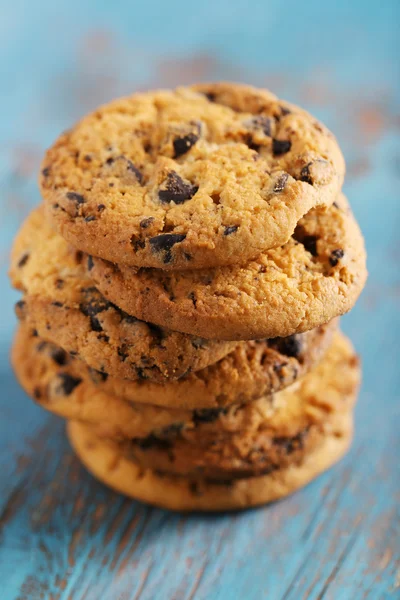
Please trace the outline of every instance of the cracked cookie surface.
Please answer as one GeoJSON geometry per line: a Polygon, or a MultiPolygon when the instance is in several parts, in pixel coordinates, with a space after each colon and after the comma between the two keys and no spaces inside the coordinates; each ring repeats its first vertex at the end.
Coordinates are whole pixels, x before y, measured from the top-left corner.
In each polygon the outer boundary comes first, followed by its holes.
{"type": "Polygon", "coordinates": [[[60,233],[77,248],[117,263],[166,269],[193,269],[244,262],[266,250],[286,243],[300,218],[314,206],[331,204],[339,191],[344,178],[344,161],[334,136],[318,121],[300,108],[281,101],[268,91],[240,84],[214,83],[183,88],[137,94],[117,100],[99,108],[62,135],[47,152],[42,165],[40,185],[50,219],[60,233]]]}
{"type": "Polygon", "coordinates": [[[266,251],[247,264],[186,271],[165,271],[116,265],[98,258],[90,258],[86,263],[89,274],[106,297],[118,303],[128,313],[175,330],[203,336],[210,339],[230,340],[284,337],[314,328],[351,309],[363,288],[366,278],[366,258],[363,237],[345,197],[341,194],[330,208],[315,208],[299,221],[291,238],[284,246],[266,251]]]}
{"type": "Polygon", "coordinates": [[[88,277],[82,262],[82,253],[70,248],[65,240],[55,232],[45,220],[42,206],[32,212],[21,228],[15,240],[12,251],[10,276],[14,286],[24,292],[24,299],[17,303],[17,314],[29,324],[46,340],[52,341],[68,351],[79,355],[88,365],[102,372],[129,379],[146,379],[159,382],[178,378],[191,371],[201,369],[217,361],[234,348],[234,343],[212,342],[198,337],[171,331],[139,320],[130,316],[102,296],[88,277]]]}

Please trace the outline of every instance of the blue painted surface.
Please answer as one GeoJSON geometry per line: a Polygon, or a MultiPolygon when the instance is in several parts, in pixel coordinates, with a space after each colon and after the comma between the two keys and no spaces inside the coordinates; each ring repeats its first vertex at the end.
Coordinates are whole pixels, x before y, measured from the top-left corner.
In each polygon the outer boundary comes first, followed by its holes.
{"type": "Polygon", "coordinates": [[[377,3],[366,0],[324,2],[217,0],[195,4],[178,0],[138,2],[0,0],[0,183],[1,269],[0,368],[2,388],[0,404],[0,600],[23,599],[225,599],[383,599],[400,597],[399,534],[399,319],[400,123],[399,42],[400,4],[395,0],[377,3]],[[35,177],[42,152],[61,130],[98,103],[135,89],[219,78],[241,80],[270,87],[280,96],[304,105],[336,131],[349,167],[345,187],[365,235],[369,254],[370,280],[357,306],[342,322],[364,360],[364,382],[356,414],[356,436],[352,451],[339,466],[296,495],[272,506],[238,515],[207,516],[177,516],[125,500],[91,479],[72,456],[60,422],[32,404],[18,387],[8,364],[8,352],[15,322],[12,305],[19,296],[10,289],[6,277],[8,249],[20,222],[39,198],[35,177]]]}

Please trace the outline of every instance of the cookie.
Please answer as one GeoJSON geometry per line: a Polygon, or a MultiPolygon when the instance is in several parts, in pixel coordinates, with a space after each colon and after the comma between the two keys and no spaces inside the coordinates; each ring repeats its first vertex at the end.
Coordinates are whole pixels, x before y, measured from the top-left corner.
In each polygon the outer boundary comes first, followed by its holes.
{"type": "Polygon", "coordinates": [[[192,373],[176,381],[171,381],[162,385],[145,380],[130,380],[113,377],[87,366],[83,361],[75,360],[60,347],[33,336],[26,326],[19,329],[13,350],[15,369],[20,380],[30,380],[23,385],[28,393],[51,410],[67,418],[79,418],[68,412],[64,412],[64,400],[67,411],[71,410],[71,396],[57,393],[50,398],[48,391],[44,392],[41,385],[40,397],[37,398],[35,369],[46,377],[44,389],[48,390],[50,381],[58,381],[59,373],[64,373],[82,382],[74,397],[78,408],[88,412],[86,398],[101,397],[104,404],[110,401],[103,398],[112,396],[135,403],[150,404],[168,408],[188,410],[219,409],[238,402],[245,403],[285,388],[309,371],[320,359],[330,344],[337,323],[333,322],[314,330],[286,338],[241,342],[234,351],[216,363],[196,373],[192,373]],[[26,368],[28,375],[23,375],[26,368]]]}
{"type": "Polygon", "coordinates": [[[45,220],[42,208],[32,212],[20,230],[15,240],[12,252],[10,274],[13,285],[25,293],[24,299],[17,304],[18,315],[22,318],[44,338],[57,344],[69,352],[77,354],[95,369],[118,377],[132,379],[146,379],[159,382],[178,378],[189,372],[204,368],[220,359],[235,347],[235,343],[211,342],[198,337],[171,331],[139,320],[130,316],[102,296],[87,276],[85,268],[82,264],[82,253],[71,249],[62,237],[52,230],[45,220]]]}
{"type": "Polygon", "coordinates": [[[201,336],[208,339],[231,340],[284,337],[314,328],[351,309],[360,293],[366,280],[366,257],[362,235],[344,196],[340,196],[329,209],[317,208],[310,211],[298,224],[291,238],[284,246],[267,251],[243,266],[230,266],[188,271],[163,271],[159,269],[140,269],[113,264],[98,258],[89,258],[87,262],[88,272],[104,295],[110,300],[119,304],[127,313],[172,329],[201,336]]]}
{"type": "Polygon", "coordinates": [[[120,99],[99,108],[60,136],[46,154],[42,165],[40,185],[49,217],[56,228],[72,245],[91,254],[122,264],[168,269],[193,269],[246,262],[264,250],[286,244],[300,218],[316,205],[331,205],[341,187],[345,170],[343,158],[334,136],[312,116],[295,106],[280,101],[270,92],[239,84],[222,83],[201,85],[169,91],[152,91],[120,99]]]}
{"type": "Polygon", "coordinates": [[[318,366],[296,384],[270,397],[264,398],[242,405],[234,405],[220,410],[199,412],[193,426],[168,428],[164,433],[121,443],[121,447],[129,458],[141,466],[161,473],[193,477],[200,477],[212,480],[230,479],[262,475],[298,462],[323,442],[327,433],[340,429],[343,417],[348,415],[354,404],[359,386],[360,374],[358,359],[349,341],[341,334],[336,334],[332,345],[318,366]]]}
{"type": "MultiPolygon", "coordinates": [[[[11,354],[11,360],[16,376],[27,394],[45,409],[64,418],[84,421],[96,425],[103,436],[125,439],[161,436],[203,423],[214,421],[228,412],[221,405],[216,404],[216,397],[211,395],[217,389],[227,389],[223,399],[227,407],[227,400],[247,402],[260,396],[255,396],[254,391],[259,386],[265,390],[265,382],[272,382],[271,373],[262,378],[261,367],[264,358],[266,362],[266,371],[272,370],[273,364],[281,375],[276,377],[277,385],[282,385],[287,371],[286,383],[293,379],[298,362],[298,374],[306,369],[302,356],[307,351],[300,349],[300,341],[296,342],[299,351],[296,359],[280,354],[275,349],[261,354],[254,351],[253,361],[257,385],[240,394],[244,382],[251,383],[251,366],[242,367],[242,376],[239,370],[236,374],[228,368],[235,364],[235,358],[219,372],[225,377],[213,384],[213,377],[218,380],[218,370],[195,380],[193,386],[195,393],[191,393],[190,375],[182,390],[178,382],[161,385],[142,382],[137,382],[109,377],[105,374],[88,367],[84,362],[73,357],[60,347],[44,340],[24,326],[20,326],[16,334],[11,354]],[[205,402],[201,395],[202,391],[214,401],[213,408],[204,408],[205,402]],[[232,379],[233,391],[229,389],[229,375],[232,379]],[[243,380],[238,388],[238,377],[243,380]],[[174,390],[177,394],[178,402],[174,396],[174,390]],[[236,379],[236,395],[234,383],[236,379]],[[199,386],[200,382],[207,385],[199,386]],[[187,396],[180,397],[185,392],[187,396]],[[255,360],[258,353],[259,359],[255,360]]],[[[268,397],[260,402],[257,411],[268,410],[272,400],[268,397]]],[[[323,335],[319,354],[331,338],[332,329],[323,335]]],[[[295,342],[287,340],[286,351],[294,354],[295,342]]],[[[282,348],[283,340],[273,342],[282,348]]],[[[309,336],[309,342],[315,336],[309,336]]]]}
{"type": "Polygon", "coordinates": [[[77,422],[68,422],[68,435],[72,446],[80,460],[91,473],[111,488],[134,499],[166,509],[180,511],[220,511],[244,509],[274,501],[289,495],[304,486],[343,457],[351,444],[353,420],[350,414],[343,422],[341,428],[331,433],[327,433],[321,445],[304,457],[302,461],[264,476],[220,482],[212,482],[204,480],[193,480],[177,476],[165,476],[140,467],[122,454],[118,445],[98,438],[89,427],[77,422]]]}
{"type": "Polygon", "coordinates": [[[129,402],[115,394],[111,394],[104,390],[104,374],[89,368],[81,361],[68,354],[65,350],[32,334],[26,326],[18,328],[11,353],[11,361],[16,376],[26,393],[45,409],[57,415],[67,419],[79,420],[89,424],[97,425],[103,435],[123,439],[135,437],[140,438],[165,433],[169,427],[191,423],[193,412],[183,410],[172,410],[147,404],[129,402]]]}

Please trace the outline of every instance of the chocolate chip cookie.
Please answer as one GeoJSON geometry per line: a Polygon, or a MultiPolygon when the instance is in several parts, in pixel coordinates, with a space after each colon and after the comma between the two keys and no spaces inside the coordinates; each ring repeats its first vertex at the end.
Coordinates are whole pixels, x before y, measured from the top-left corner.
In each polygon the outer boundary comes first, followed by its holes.
{"type": "MultiPolygon", "coordinates": [[[[234,402],[248,402],[259,398],[255,390],[272,392],[272,381],[278,388],[291,382],[310,367],[311,353],[306,350],[307,344],[315,340],[320,346],[313,356],[314,362],[331,338],[332,329],[317,336],[299,335],[297,340],[275,340],[271,342],[271,351],[266,347],[262,354],[254,348],[251,352],[252,361],[242,365],[243,354],[231,358],[230,362],[208,373],[204,373],[190,385],[191,376],[187,377],[182,390],[179,382],[168,383],[162,386],[157,384],[117,379],[93,369],[58,346],[42,339],[25,325],[19,327],[14,342],[11,355],[12,364],[17,377],[25,391],[43,408],[67,419],[79,420],[96,425],[98,432],[105,436],[124,439],[162,436],[172,432],[194,427],[200,423],[212,422],[227,414],[227,407],[234,402]],[[225,390],[222,399],[216,396],[216,390],[225,390]],[[252,386],[252,367],[256,384],[252,386]],[[272,369],[277,371],[276,379],[271,373],[272,369]],[[229,388],[229,378],[233,384],[229,388]],[[231,367],[236,364],[236,371],[231,367]],[[207,405],[207,398],[212,408],[207,405]]],[[[272,398],[268,396],[258,403],[268,409],[272,398]]],[[[255,406],[255,411],[261,414],[263,409],[255,406]]],[[[241,345],[254,344],[250,342],[241,345]]]]}
{"type": "Polygon", "coordinates": [[[331,204],[339,191],[344,178],[344,161],[334,136],[312,116],[296,106],[281,101],[268,91],[234,83],[213,83],[166,91],[141,93],[117,100],[99,108],[60,136],[46,154],[42,165],[40,185],[49,216],[57,230],[74,246],[89,253],[117,263],[166,269],[192,269],[242,263],[269,249],[287,243],[300,218],[315,206],[331,204]]]}
{"type": "Polygon", "coordinates": [[[81,252],[72,249],[46,222],[42,208],[32,212],[18,233],[13,246],[10,273],[13,285],[24,292],[24,299],[17,304],[17,314],[22,318],[46,340],[54,342],[69,352],[77,354],[92,367],[104,373],[111,373],[117,377],[132,379],[145,379],[160,382],[181,377],[189,372],[201,369],[223,357],[235,347],[235,343],[213,342],[194,336],[174,332],[149,323],[145,323],[127,314],[105,298],[96,288],[86,274],[81,252]]]}
{"type": "Polygon", "coordinates": [[[98,258],[88,258],[87,265],[88,273],[105,296],[110,300],[119,304],[127,313],[172,329],[211,339],[230,340],[284,337],[314,328],[351,309],[363,288],[366,278],[366,259],[363,238],[345,197],[341,194],[330,208],[315,208],[299,221],[291,238],[284,246],[266,251],[247,264],[188,271],[163,271],[159,269],[141,269],[113,264],[98,258]]]}
{"type": "Polygon", "coordinates": [[[324,440],[326,432],[332,432],[350,412],[355,401],[360,377],[358,360],[350,343],[342,334],[336,334],[332,345],[318,366],[296,384],[268,398],[264,398],[242,405],[233,405],[224,409],[201,412],[192,427],[169,428],[163,433],[122,443],[121,447],[134,462],[146,468],[168,474],[219,480],[256,476],[266,474],[302,460],[305,455],[313,450],[324,440]]]}

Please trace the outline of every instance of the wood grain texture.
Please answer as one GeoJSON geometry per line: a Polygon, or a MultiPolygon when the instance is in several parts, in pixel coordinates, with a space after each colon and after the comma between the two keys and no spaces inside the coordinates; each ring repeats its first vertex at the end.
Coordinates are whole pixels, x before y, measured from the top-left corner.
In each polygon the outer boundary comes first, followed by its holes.
{"type": "Polygon", "coordinates": [[[399,336],[399,269],[400,87],[398,75],[398,28],[400,5],[394,0],[377,5],[363,1],[324,3],[312,0],[299,6],[295,0],[249,2],[221,0],[200,3],[191,11],[183,0],[143,3],[70,0],[66,2],[15,0],[11,3],[0,0],[0,66],[2,89],[0,96],[0,228],[1,271],[0,368],[2,389],[0,407],[0,600],[151,600],[158,599],[377,600],[400,597],[400,535],[399,336]],[[236,79],[270,87],[279,95],[309,108],[336,132],[346,156],[348,171],[345,188],[364,232],[369,253],[370,280],[356,308],[343,322],[363,358],[364,382],[356,417],[356,437],[352,450],[340,465],[293,497],[269,507],[231,515],[179,516],[126,500],[93,480],[74,458],[65,439],[63,423],[34,406],[17,386],[7,361],[14,321],[12,304],[19,296],[10,290],[6,277],[8,250],[13,235],[29,209],[39,201],[35,175],[43,152],[61,130],[99,102],[135,89],[219,78],[236,79]]]}

